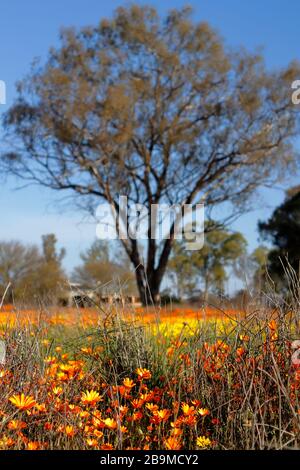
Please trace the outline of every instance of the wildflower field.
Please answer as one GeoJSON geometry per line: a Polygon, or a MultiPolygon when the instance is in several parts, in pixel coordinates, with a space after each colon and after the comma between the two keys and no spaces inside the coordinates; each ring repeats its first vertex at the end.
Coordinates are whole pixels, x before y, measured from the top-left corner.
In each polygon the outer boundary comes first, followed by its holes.
{"type": "Polygon", "coordinates": [[[300,448],[300,405],[299,401],[300,373],[292,343],[298,337],[299,327],[296,312],[254,312],[251,316],[232,311],[225,314],[210,310],[205,311],[182,307],[167,311],[152,309],[124,310],[120,308],[19,311],[6,306],[0,313],[1,339],[6,343],[6,359],[0,367],[0,446],[2,450],[13,449],[41,450],[46,449],[133,449],[155,450],[220,449],[281,449],[300,448]]]}

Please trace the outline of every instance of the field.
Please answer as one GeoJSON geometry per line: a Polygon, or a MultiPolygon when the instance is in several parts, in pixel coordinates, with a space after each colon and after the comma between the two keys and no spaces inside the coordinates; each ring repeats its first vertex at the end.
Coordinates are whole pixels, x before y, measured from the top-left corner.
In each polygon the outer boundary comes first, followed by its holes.
{"type": "Polygon", "coordinates": [[[192,449],[280,449],[300,448],[300,406],[299,402],[300,372],[297,365],[297,352],[291,343],[299,337],[298,313],[294,312],[255,310],[251,315],[236,311],[203,310],[185,306],[162,308],[136,309],[117,306],[106,306],[96,309],[52,309],[20,310],[8,305],[0,313],[1,336],[6,346],[6,358],[0,369],[1,416],[0,449],[122,449],[169,450],[192,449]]]}

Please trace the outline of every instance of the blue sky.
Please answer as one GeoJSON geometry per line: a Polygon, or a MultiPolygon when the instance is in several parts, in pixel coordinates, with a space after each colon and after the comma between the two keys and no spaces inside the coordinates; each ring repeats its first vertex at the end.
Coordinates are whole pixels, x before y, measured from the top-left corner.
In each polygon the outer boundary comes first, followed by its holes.
{"type": "MultiPolygon", "coordinates": [[[[0,80],[5,80],[7,87],[7,106],[0,106],[0,114],[13,102],[15,91],[15,82],[28,72],[30,64],[35,57],[45,57],[50,46],[58,44],[58,33],[61,26],[82,26],[96,23],[101,17],[110,16],[115,7],[129,3],[115,0],[106,1],[94,0],[25,0],[1,0],[0,11],[0,80]]],[[[207,21],[219,31],[229,46],[244,46],[252,51],[261,46],[268,67],[273,68],[284,66],[294,58],[300,59],[300,0],[202,0],[197,1],[165,0],[135,1],[139,4],[151,3],[162,13],[171,8],[183,6],[187,3],[194,7],[194,19],[207,21]]],[[[61,245],[67,248],[66,266],[69,270],[78,262],[79,252],[91,243],[95,235],[95,226],[82,222],[82,215],[75,210],[61,211],[56,210],[56,194],[41,188],[26,188],[15,191],[16,183],[11,180],[0,187],[0,202],[1,214],[0,239],[18,239],[28,242],[39,242],[42,234],[52,232],[56,233],[61,245]]],[[[251,250],[257,243],[257,220],[266,218],[283,198],[284,192],[278,189],[262,191],[262,197],[258,204],[258,209],[244,216],[233,227],[243,232],[247,238],[251,250]]],[[[299,182],[295,180],[286,182],[288,187],[299,182]]]]}

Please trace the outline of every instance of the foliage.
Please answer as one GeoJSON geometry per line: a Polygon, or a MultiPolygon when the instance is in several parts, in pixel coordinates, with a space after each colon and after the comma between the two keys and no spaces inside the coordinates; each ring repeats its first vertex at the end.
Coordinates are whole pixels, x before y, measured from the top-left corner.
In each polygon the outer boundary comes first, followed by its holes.
{"type": "Polygon", "coordinates": [[[259,229],[261,233],[265,238],[270,240],[273,246],[269,253],[267,266],[269,274],[279,289],[284,287],[288,288],[288,280],[286,273],[289,265],[296,273],[299,273],[300,247],[299,243],[300,235],[300,192],[297,190],[288,193],[286,199],[273,213],[268,222],[259,222],[259,229]]]}
{"type": "Polygon", "coordinates": [[[176,244],[169,265],[169,269],[170,273],[175,275],[176,279],[176,285],[180,288],[179,296],[181,297],[183,293],[192,293],[196,286],[201,287],[206,299],[209,291],[213,292],[222,293],[224,287],[224,283],[227,279],[228,274],[227,269],[235,263],[246,251],[246,241],[241,233],[232,233],[221,227],[215,228],[216,223],[212,221],[207,223],[205,229],[206,230],[204,247],[201,250],[193,251],[186,250],[185,243],[176,244]]]}
{"type": "Polygon", "coordinates": [[[84,287],[92,288],[101,287],[107,292],[120,289],[123,294],[131,294],[135,293],[134,275],[128,266],[128,262],[121,258],[123,257],[118,255],[118,262],[115,261],[116,255],[111,253],[110,252],[108,244],[101,240],[96,240],[81,256],[82,264],[76,267],[73,274],[73,279],[84,287]]]}
{"type": "Polygon", "coordinates": [[[18,302],[23,301],[31,303],[38,301],[43,301],[50,297],[52,302],[61,288],[65,280],[65,276],[62,267],[62,260],[65,254],[64,248],[57,254],[56,247],[57,240],[54,234],[50,234],[42,236],[42,253],[37,246],[26,246],[18,242],[0,242],[0,288],[3,293],[8,283],[12,284],[4,301],[9,302],[14,298],[18,302]]]}

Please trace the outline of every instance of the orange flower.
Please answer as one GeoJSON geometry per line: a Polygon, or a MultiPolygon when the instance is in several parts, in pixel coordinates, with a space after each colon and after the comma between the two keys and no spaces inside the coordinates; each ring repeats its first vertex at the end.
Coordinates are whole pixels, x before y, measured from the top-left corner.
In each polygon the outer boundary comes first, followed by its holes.
{"type": "Polygon", "coordinates": [[[52,389],[52,393],[55,395],[60,395],[63,391],[62,387],[56,386],[55,385],[52,389]]]}
{"type": "Polygon", "coordinates": [[[19,395],[14,395],[8,399],[10,402],[21,411],[29,410],[29,409],[33,408],[36,404],[36,402],[32,396],[25,396],[23,392],[19,395]]]}
{"type": "Polygon", "coordinates": [[[13,446],[15,443],[15,441],[11,438],[8,437],[4,435],[2,439],[0,441],[0,446],[1,450],[3,448],[9,447],[8,448],[13,446]]]}
{"type": "Polygon", "coordinates": [[[139,399],[135,399],[131,401],[132,406],[134,409],[138,409],[142,407],[143,405],[143,400],[139,399]]]}
{"type": "Polygon", "coordinates": [[[151,378],[152,376],[151,372],[147,369],[141,368],[137,368],[136,371],[139,380],[146,380],[151,378]]]}
{"type": "Polygon", "coordinates": [[[47,412],[47,409],[45,404],[44,403],[42,404],[36,404],[36,409],[41,412],[43,413],[47,412]]]}
{"type": "Polygon", "coordinates": [[[183,403],[181,406],[183,412],[185,416],[193,416],[195,412],[195,410],[194,406],[190,406],[186,403],[183,403]]]}
{"type": "Polygon", "coordinates": [[[154,415],[158,417],[160,421],[165,422],[168,420],[171,415],[171,414],[170,410],[166,409],[162,409],[154,412],[154,415]]]}
{"type": "Polygon", "coordinates": [[[98,402],[102,400],[102,399],[99,393],[93,390],[91,391],[87,391],[82,393],[81,400],[82,403],[88,405],[94,405],[98,402]]]}
{"type": "Polygon", "coordinates": [[[55,364],[57,362],[57,358],[54,356],[49,356],[45,358],[44,361],[47,364],[52,365],[50,364],[55,364]]]}
{"type": "Polygon", "coordinates": [[[134,381],[128,378],[126,378],[123,380],[123,384],[125,387],[126,388],[130,389],[134,387],[135,385],[135,383],[133,382],[134,381]]]}
{"type": "Polygon", "coordinates": [[[143,417],[143,413],[141,411],[137,411],[133,413],[132,418],[133,421],[140,421],[143,417]]]}
{"type": "Polygon", "coordinates": [[[100,448],[102,450],[113,450],[113,445],[109,443],[105,443],[107,444],[102,444],[100,448]]]}
{"type": "Polygon", "coordinates": [[[202,417],[209,415],[210,413],[210,411],[206,408],[201,408],[199,409],[198,410],[198,414],[200,414],[200,416],[204,416],[202,417]]]}
{"type": "Polygon", "coordinates": [[[73,437],[76,433],[76,432],[73,426],[69,425],[68,424],[65,428],[65,434],[69,437],[73,437]]]}
{"type": "Polygon", "coordinates": [[[29,450],[33,451],[38,450],[40,449],[40,445],[39,442],[33,441],[29,441],[27,444],[27,450],[29,450]]]}
{"type": "Polygon", "coordinates": [[[269,329],[272,331],[276,331],[277,329],[277,323],[273,318],[268,324],[269,329]]]}
{"type": "Polygon", "coordinates": [[[149,411],[153,413],[159,409],[158,405],[156,405],[152,403],[148,403],[147,402],[146,407],[149,411]]]}
{"type": "Polygon", "coordinates": [[[82,347],[81,350],[81,352],[86,353],[84,354],[90,355],[94,352],[93,351],[91,347],[82,347]]]}
{"type": "Polygon", "coordinates": [[[98,446],[98,441],[95,439],[88,438],[87,440],[86,438],[86,442],[89,447],[93,447],[94,448],[98,446]]]}
{"type": "Polygon", "coordinates": [[[165,443],[165,448],[168,450],[180,450],[181,448],[181,441],[176,437],[169,437],[169,438],[165,440],[164,445],[165,443]]]}
{"type": "Polygon", "coordinates": [[[240,340],[246,342],[247,342],[251,339],[250,338],[248,335],[240,334],[239,337],[240,340]]]}
{"type": "Polygon", "coordinates": [[[117,424],[115,420],[110,418],[106,418],[104,421],[105,426],[109,429],[113,429],[112,430],[117,428],[117,424]]]}
{"type": "Polygon", "coordinates": [[[175,426],[175,428],[171,430],[171,435],[174,437],[178,437],[182,436],[183,432],[180,428],[176,428],[175,426]]]}
{"type": "Polygon", "coordinates": [[[243,347],[239,347],[238,349],[237,347],[236,353],[238,357],[242,357],[245,353],[246,352],[244,348],[243,347]]]}
{"type": "Polygon", "coordinates": [[[8,429],[13,430],[21,430],[27,427],[26,423],[22,421],[17,420],[13,420],[8,423],[8,429]]]}

